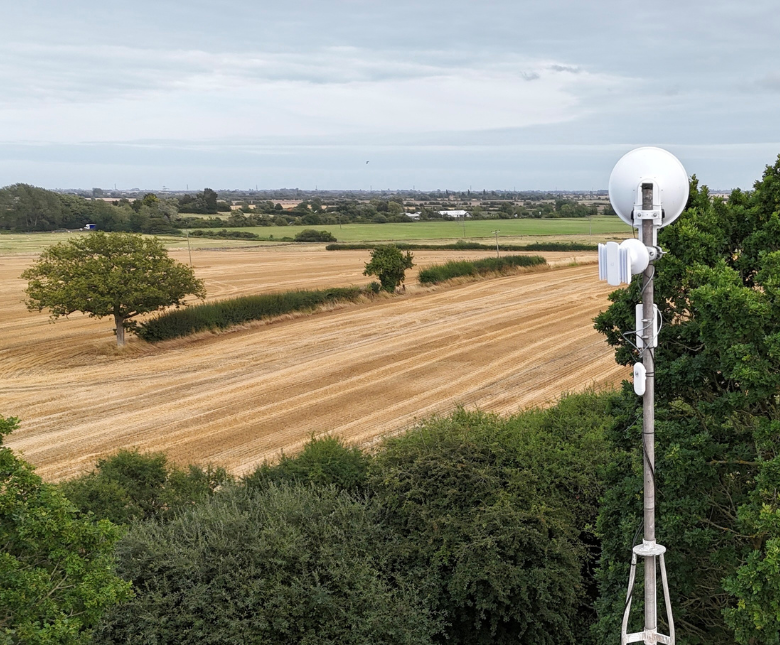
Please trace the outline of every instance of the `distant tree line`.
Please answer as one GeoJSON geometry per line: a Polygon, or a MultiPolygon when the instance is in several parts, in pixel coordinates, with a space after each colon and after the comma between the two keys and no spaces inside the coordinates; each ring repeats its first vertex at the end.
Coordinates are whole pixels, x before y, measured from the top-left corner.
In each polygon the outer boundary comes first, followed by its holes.
{"type": "MultiPolygon", "coordinates": [[[[133,200],[121,198],[111,201],[55,192],[25,184],[17,184],[0,189],[0,230],[19,231],[48,231],[83,228],[87,224],[95,224],[98,230],[160,234],[173,233],[186,228],[201,229],[268,226],[313,226],[355,223],[397,223],[417,221],[409,217],[411,207],[398,200],[374,199],[370,201],[342,200],[325,206],[319,197],[301,201],[289,211],[273,201],[242,201],[234,207],[229,202],[220,199],[217,192],[208,188],[193,195],[186,194],[177,198],[160,196],[152,192],[133,200]]],[[[555,218],[587,217],[598,214],[597,205],[586,205],[571,199],[558,198],[554,201],[486,202],[468,208],[472,219],[555,218]]],[[[428,205],[415,209],[422,221],[446,220],[448,215],[439,213],[456,207],[443,204],[439,206],[428,205]]],[[[613,214],[611,207],[605,207],[605,214],[613,214]]]]}

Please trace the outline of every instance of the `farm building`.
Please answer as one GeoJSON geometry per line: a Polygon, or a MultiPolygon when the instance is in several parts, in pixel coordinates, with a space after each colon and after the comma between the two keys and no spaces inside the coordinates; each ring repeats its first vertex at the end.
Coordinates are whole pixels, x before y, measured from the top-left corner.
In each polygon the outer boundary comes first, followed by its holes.
{"type": "Polygon", "coordinates": [[[470,218],[471,214],[465,210],[441,210],[443,211],[438,211],[439,215],[450,218],[455,219],[461,219],[470,218]]]}

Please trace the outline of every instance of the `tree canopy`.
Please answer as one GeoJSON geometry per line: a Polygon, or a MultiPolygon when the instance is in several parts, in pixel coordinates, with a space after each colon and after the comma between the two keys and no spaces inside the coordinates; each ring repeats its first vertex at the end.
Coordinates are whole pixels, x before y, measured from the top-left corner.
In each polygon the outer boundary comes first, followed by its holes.
{"type": "Polygon", "coordinates": [[[377,275],[383,290],[393,292],[405,280],[405,271],[413,267],[413,256],[408,249],[404,255],[395,245],[382,245],[372,250],[370,254],[371,258],[369,262],[365,264],[364,275],[377,275]]]}
{"type": "Polygon", "coordinates": [[[54,319],[79,311],[98,318],[113,315],[116,325],[117,345],[123,345],[125,328],[134,329],[133,317],[173,305],[180,305],[186,296],[194,295],[201,299],[205,297],[205,289],[202,281],[195,278],[192,269],[170,258],[159,240],[131,234],[95,232],[55,245],[44,251],[36,262],[21,275],[28,281],[27,303],[29,310],[49,309],[54,319]]]}
{"type": "Polygon", "coordinates": [[[42,482],[30,465],[16,457],[9,448],[2,446],[2,437],[18,427],[18,419],[0,417],[0,641],[13,645],[77,645],[89,643],[92,629],[107,607],[130,597],[130,584],[119,579],[113,572],[113,546],[119,536],[118,529],[107,520],[93,521],[88,517],[79,517],[75,507],[53,486],[42,482]]]}

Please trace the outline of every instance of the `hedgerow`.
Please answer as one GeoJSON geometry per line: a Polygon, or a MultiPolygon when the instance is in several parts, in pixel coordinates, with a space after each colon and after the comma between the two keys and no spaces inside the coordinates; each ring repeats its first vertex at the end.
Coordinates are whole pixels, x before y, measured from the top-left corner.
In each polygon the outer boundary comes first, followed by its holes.
{"type": "Polygon", "coordinates": [[[189,232],[189,235],[193,237],[198,237],[222,239],[243,239],[260,240],[261,238],[255,233],[247,231],[229,231],[225,229],[217,231],[208,231],[197,229],[189,232]]]}
{"type": "Polygon", "coordinates": [[[281,315],[297,311],[311,310],[323,304],[344,301],[355,302],[365,291],[358,287],[348,287],[323,290],[305,290],[240,297],[191,306],[166,312],[147,321],[138,327],[138,336],[150,343],[184,336],[205,330],[218,330],[252,321],[281,315]]]}
{"type": "MultiPolygon", "coordinates": [[[[499,250],[504,251],[596,251],[598,245],[572,242],[539,242],[526,245],[517,245],[499,244],[499,250]]],[[[397,242],[393,243],[398,249],[405,250],[487,250],[491,251],[496,249],[495,245],[459,241],[453,244],[417,244],[397,242]]],[[[382,244],[378,243],[339,243],[326,245],[326,250],[330,251],[349,250],[371,250],[382,244]]]]}
{"type": "Polygon", "coordinates": [[[419,280],[421,284],[436,284],[457,277],[482,275],[490,273],[501,273],[517,267],[526,267],[546,264],[545,258],[538,256],[506,256],[499,258],[488,258],[472,261],[453,261],[440,265],[433,265],[420,271],[419,280]]]}

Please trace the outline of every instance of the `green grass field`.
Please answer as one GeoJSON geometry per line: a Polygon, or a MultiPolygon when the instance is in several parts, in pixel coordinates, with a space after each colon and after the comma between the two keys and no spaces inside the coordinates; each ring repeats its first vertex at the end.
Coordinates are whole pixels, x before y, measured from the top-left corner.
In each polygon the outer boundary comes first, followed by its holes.
{"type": "MultiPolygon", "coordinates": [[[[615,235],[632,236],[632,229],[616,217],[594,217],[591,221],[583,218],[573,219],[513,220],[468,220],[464,223],[455,221],[418,222],[412,223],[322,225],[316,226],[258,227],[228,228],[227,230],[250,231],[264,238],[272,236],[277,239],[292,237],[303,229],[329,230],[340,242],[455,240],[461,239],[486,242],[494,238],[492,231],[499,230],[499,237],[506,242],[525,244],[532,242],[534,237],[545,239],[551,237],[572,241],[595,243],[615,235]]],[[[0,233],[0,254],[19,253],[38,253],[49,246],[87,232],[58,233],[43,232],[39,233],[0,233]]],[[[191,237],[190,242],[193,249],[226,248],[252,246],[274,243],[248,240],[211,239],[191,237]]],[[[158,236],[168,248],[186,248],[186,238],[162,235],[158,236]]]]}
{"type": "MultiPolygon", "coordinates": [[[[0,233],[0,254],[31,253],[39,253],[47,247],[72,238],[78,235],[87,235],[87,232],[60,233],[45,232],[37,233],[0,233]]],[[[233,240],[198,238],[189,238],[193,249],[223,248],[249,246],[256,246],[260,244],[268,245],[273,243],[248,240],[233,240]]],[[[187,248],[187,242],[184,237],[164,236],[159,236],[167,248],[187,248]]]]}
{"type": "Polygon", "coordinates": [[[567,219],[543,219],[487,220],[445,221],[405,223],[324,225],[306,226],[228,228],[227,230],[251,231],[262,237],[292,237],[303,229],[327,230],[342,242],[457,239],[477,239],[494,237],[492,231],[499,229],[499,237],[544,236],[587,236],[592,232],[593,236],[616,234],[630,235],[632,229],[616,217],[594,217],[591,222],[587,218],[567,219]]]}

